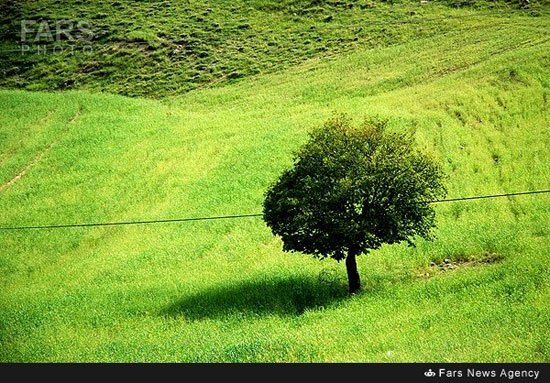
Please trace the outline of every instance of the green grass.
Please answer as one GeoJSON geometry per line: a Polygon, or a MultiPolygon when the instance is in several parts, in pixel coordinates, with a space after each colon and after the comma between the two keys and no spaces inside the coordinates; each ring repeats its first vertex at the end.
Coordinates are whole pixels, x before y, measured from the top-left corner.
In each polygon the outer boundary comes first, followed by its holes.
{"type": "MultiPolygon", "coordinates": [[[[438,237],[434,242],[419,241],[417,247],[391,246],[358,258],[364,289],[361,294],[347,297],[344,265],[328,260],[320,262],[306,255],[282,253],[281,244],[258,218],[137,226],[0,232],[0,361],[332,361],[550,362],[550,280],[548,271],[550,196],[540,195],[437,205],[438,237]],[[483,261],[493,257],[501,260],[444,272],[433,271],[429,264],[446,259],[483,261]]],[[[232,84],[194,91],[162,101],[78,92],[43,93],[18,90],[0,90],[0,185],[8,182],[54,142],[58,142],[20,179],[0,191],[1,226],[195,217],[260,212],[263,191],[291,161],[291,152],[305,141],[307,129],[321,123],[335,111],[345,112],[357,120],[376,114],[388,118],[393,129],[415,128],[418,144],[435,153],[449,175],[449,197],[543,189],[550,187],[549,139],[550,57],[549,16],[513,15],[512,19],[489,17],[449,22],[448,32],[375,49],[358,49],[327,60],[313,58],[284,71],[259,75],[232,84]]]]}
{"type": "MultiPolygon", "coordinates": [[[[425,5],[409,0],[384,1],[374,0],[237,0],[233,1],[201,0],[167,0],[151,2],[130,0],[118,1],[79,1],[50,0],[24,1],[3,0],[0,5],[0,50],[16,50],[0,54],[0,86],[39,91],[79,89],[128,95],[160,98],[215,84],[233,83],[260,73],[275,72],[312,58],[324,58],[353,49],[382,47],[452,31],[461,20],[419,22],[428,19],[521,9],[519,1],[501,2],[478,0],[469,2],[431,1],[425,5]],[[44,20],[53,31],[58,20],[90,23],[93,36],[89,44],[65,40],[53,42],[43,38],[37,43],[31,33],[22,44],[20,20],[44,20]],[[414,24],[368,25],[373,23],[409,21],[414,24]],[[38,45],[51,50],[46,54],[36,53],[38,45]],[[21,54],[21,44],[30,48],[29,53],[21,54]],[[82,52],[81,45],[92,47],[82,52]],[[68,46],[77,46],[73,52],[68,46]]],[[[537,0],[530,5],[533,11],[524,10],[524,15],[539,15],[537,7],[550,5],[548,0],[537,0]]],[[[496,15],[495,20],[510,19],[513,13],[496,15]]],[[[38,24],[28,27],[38,29],[38,24]]],[[[73,31],[75,39],[79,32],[73,31]]]]}

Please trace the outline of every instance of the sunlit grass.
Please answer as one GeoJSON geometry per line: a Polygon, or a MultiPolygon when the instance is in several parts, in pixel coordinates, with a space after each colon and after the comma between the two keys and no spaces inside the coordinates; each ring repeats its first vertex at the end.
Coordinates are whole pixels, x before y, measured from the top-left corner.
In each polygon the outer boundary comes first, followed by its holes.
{"type": "MultiPolygon", "coordinates": [[[[542,195],[438,205],[437,240],[418,243],[417,247],[387,246],[358,260],[365,291],[348,298],[343,265],[298,254],[286,254],[259,218],[143,226],[0,232],[0,361],[549,361],[550,297],[548,266],[550,197],[542,195]],[[502,260],[422,277],[418,274],[432,262],[447,259],[485,259],[489,253],[502,260]]],[[[51,94],[1,90],[0,183],[8,182],[74,119],[56,146],[18,182],[0,191],[1,226],[112,221],[259,213],[264,190],[291,161],[291,152],[304,141],[308,129],[321,123],[335,111],[345,112],[357,120],[376,114],[389,118],[392,129],[415,128],[418,144],[434,152],[448,172],[449,197],[543,189],[550,187],[549,140],[550,67],[546,16],[518,25],[507,24],[458,32],[377,50],[360,50],[326,62],[313,60],[286,72],[264,75],[229,86],[197,91],[161,102],[79,92],[51,94]]]]}

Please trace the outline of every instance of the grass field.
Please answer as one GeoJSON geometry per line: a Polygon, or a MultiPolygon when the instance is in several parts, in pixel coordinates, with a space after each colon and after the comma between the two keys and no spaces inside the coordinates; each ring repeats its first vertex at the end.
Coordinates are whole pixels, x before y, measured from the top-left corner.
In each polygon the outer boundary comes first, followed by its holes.
{"type": "MultiPolygon", "coordinates": [[[[436,241],[419,241],[414,249],[403,245],[386,247],[358,258],[364,288],[361,294],[348,296],[344,265],[331,260],[319,261],[305,255],[283,253],[281,241],[273,237],[260,218],[249,218],[153,225],[0,232],[0,361],[70,361],[293,362],[334,361],[550,362],[550,276],[548,266],[550,247],[550,198],[549,194],[438,204],[436,241]],[[444,270],[437,266],[447,259],[457,267],[444,270]]],[[[388,118],[392,129],[415,128],[417,144],[436,154],[448,174],[449,198],[550,188],[550,12],[542,11],[534,15],[526,13],[437,21],[431,32],[377,47],[362,44],[329,57],[304,55],[301,62],[283,70],[248,75],[238,81],[166,97],[147,99],[84,91],[44,92],[9,89],[0,90],[0,226],[141,220],[259,213],[265,189],[292,160],[292,152],[304,142],[308,129],[318,125],[336,111],[348,113],[356,121],[375,114],[388,118]]],[[[418,26],[404,25],[402,35],[412,32],[418,26]]]]}
{"type": "Polygon", "coordinates": [[[312,58],[324,58],[355,49],[382,47],[453,31],[456,22],[435,22],[442,17],[456,17],[460,19],[481,13],[495,13],[495,19],[507,19],[517,11],[539,16],[537,7],[550,5],[548,0],[532,1],[532,10],[518,8],[519,1],[472,1],[438,0],[422,4],[418,1],[404,0],[286,0],[282,1],[264,0],[157,0],[153,2],[132,0],[115,1],[49,0],[0,0],[0,66],[0,86],[45,91],[74,89],[159,98],[181,94],[193,89],[237,82],[252,75],[275,72],[312,58]],[[61,33],[58,41],[51,41],[45,33],[36,42],[34,33],[21,34],[21,20],[29,21],[25,29],[40,30],[40,21],[45,21],[54,34],[56,21],[64,20],[75,25],[82,21],[91,32],[92,37],[89,43],[78,40],[78,30],[68,37],[61,33]],[[50,54],[35,54],[38,45],[44,47],[50,54]],[[20,54],[24,46],[30,53],[20,54]],[[91,49],[81,48],[89,45],[91,49]]]}

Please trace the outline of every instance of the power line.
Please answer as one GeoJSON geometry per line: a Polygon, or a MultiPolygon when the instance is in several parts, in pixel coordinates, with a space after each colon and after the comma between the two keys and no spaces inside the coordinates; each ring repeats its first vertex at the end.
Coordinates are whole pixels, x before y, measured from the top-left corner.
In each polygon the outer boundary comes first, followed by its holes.
{"type": "Polygon", "coordinates": [[[530,191],[510,193],[499,194],[491,195],[486,195],[467,197],[462,197],[449,199],[428,201],[430,203],[437,203],[452,202],[483,199],[505,197],[537,194],[550,193],[550,189],[548,190],[544,190],[530,191]]]}
{"type": "Polygon", "coordinates": [[[136,221],[115,222],[99,223],[68,224],[56,225],[32,226],[10,227],[0,227],[0,230],[17,230],[40,229],[72,228],[81,227],[113,226],[134,225],[165,223],[185,222],[194,221],[217,220],[263,216],[260,214],[242,214],[240,215],[218,216],[206,217],[171,219],[136,221]]]}
{"type": "MultiPolygon", "coordinates": [[[[0,231],[17,230],[48,229],[68,228],[87,227],[113,226],[136,225],[167,223],[177,223],[195,221],[215,220],[260,217],[264,215],[260,213],[253,214],[247,214],[205,217],[171,219],[117,222],[97,223],[68,224],[54,225],[32,226],[0,227],[0,231]]],[[[550,189],[546,190],[542,190],[489,195],[484,195],[438,200],[427,201],[426,203],[440,203],[464,201],[484,199],[504,197],[550,193],[550,189]]]]}

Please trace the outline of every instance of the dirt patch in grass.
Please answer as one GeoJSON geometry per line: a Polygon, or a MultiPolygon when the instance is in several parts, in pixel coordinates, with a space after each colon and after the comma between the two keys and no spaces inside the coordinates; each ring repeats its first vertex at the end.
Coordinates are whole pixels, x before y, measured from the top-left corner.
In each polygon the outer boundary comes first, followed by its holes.
{"type": "Polygon", "coordinates": [[[471,267],[491,264],[499,262],[504,258],[503,256],[492,252],[488,252],[478,256],[466,257],[459,257],[455,259],[450,258],[446,258],[438,262],[434,261],[430,262],[430,265],[421,269],[418,276],[424,278],[428,278],[455,270],[467,267],[471,267]]]}

